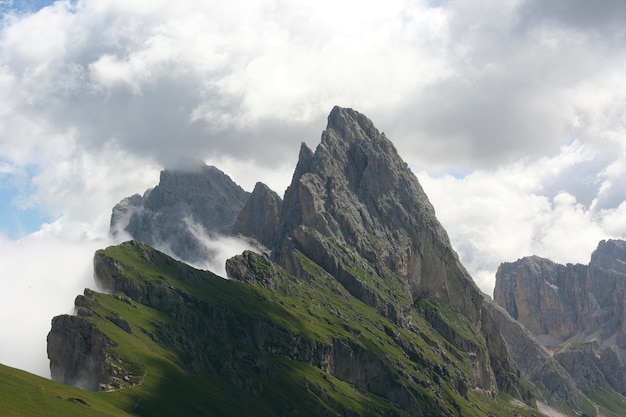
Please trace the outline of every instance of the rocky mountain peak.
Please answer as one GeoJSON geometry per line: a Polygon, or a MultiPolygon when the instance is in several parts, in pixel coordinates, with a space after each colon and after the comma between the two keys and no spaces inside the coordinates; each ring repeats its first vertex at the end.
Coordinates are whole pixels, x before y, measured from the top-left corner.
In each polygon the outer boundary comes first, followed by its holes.
{"type": "Polygon", "coordinates": [[[496,302],[533,333],[534,337],[551,350],[553,355],[572,376],[581,390],[587,394],[596,386],[608,386],[620,393],[626,393],[626,315],[625,311],[626,287],[626,242],[619,240],[601,241],[593,253],[589,265],[573,264],[562,265],[536,256],[523,258],[511,263],[503,263],[497,270],[494,297],[496,302]]]}
{"type": "MultiPolygon", "coordinates": [[[[237,187],[227,176],[212,167],[162,172],[160,184],[146,195],[125,200],[123,217],[130,217],[125,229],[137,239],[152,245],[164,238],[169,250],[184,259],[204,255],[197,231],[226,230],[252,237],[272,249],[270,257],[247,251],[226,261],[227,281],[175,261],[142,243],[131,242],[97,252],[93,266],[101,286],[113,293],[117,311],[107,311],[107,295],[76,303],[83,320],[100,327],[107,336],[110,322],[116,326],[113,342],[119,337],[140,339],[152,346],[146,352],[168,345],[180,353],[181,363],[190,370],[262,397],[281,385],[275,377],[295,369],[304,370],[305,383],[314,398],[333,405],[337,384],[328,389],[329,376],[377,396],[372,412],[336,412],[325,406],[325,414],[358,415],[464,415],[463,407],[473,408],[475,398],[493,398],[502,391],[535,407],[535,396],[521,379],[513,358],[480,291],[462,265],[419,182],[388,139],[365,116],[353,110],[334,107],[315,152],[303,144],[294,176],[283,201],[265,185],[259,182],[250,196],[237,187]],[[130,306],[160,311],[168,319],[158,326],[151,320],[135,317],[130,306]],[[400,412],[384,412],[380,400],[389,401],[400,412]],[[320,374],[322,386],[310,381],[320,374]]],[[[72,323],[59,322],[51,333],[51,360],[58,360],[58,370],[72,369],[71,361],[108,363],[109,344],[82,355],[63,355],[65,329],[72,323]]],[[[111,372],[105,366],[94,386],[109,385],[111,372]]],[[[135,377],[137,366],[123,366],[122,379],[135,377]]],[[[74,325],[69,330],[79,345],[85,330],[74,325]]],[[[296,415],[299,409],[281,408],[279,415],[296,415]]]]}
{"type": "MultiPolygon", "coordinates": [[[[479,387],[493,392],[501,387],[516,396],[528,398],[524,389],[516,382],[508,380],[515,365],[491,314],[483,304],[483,296],[459,260],[423,189],[390,140],[377,130],[368,118],[354,110],[335,107],[328,118],[328,124],[314,153],[303,143],[300,152],[300,158],[291,183],[285,193],[281,214],[281,231],[271,258],[292,274],[305,280],[309,278],[305,257],[312,261],[337,280],[349,293],[399,325],[410,329],[414,305],[425,299],[438,299],[471,321],[480,331],[486,348],[475,356],[474,368],[479,387]]],[[[444,333],[451,330],[436,320],[432,324],[444,333]]],[[[449,338],[457,340],[455,335],[449,334],[449,338]]]]}
{"type": "Polygon", "coordinates": [[[272,248],[278,236],[280,228],[280,213],[282,205],[282,201],[276,192],[272,191],[268,186],[258,181],[252,193],[244,206],[237,216],[234,227],[235,232],[244,236],[252,238],[267,248],[272,248]]]}
{"type": "Polygon", "coordinates": [[[328,117],[328,121],[326,131],[332,131],[336,132],[338,136],[350,143],[356,140],[361,140],[364,138],[368,138],[372,139],[380,137],[380,133],[374,126],[371,120],[362,114],[352,109],[335,106],[332,110],[328,117]]]}
{"type": "Polygon", "coordinates": [[[232,235],[235,220],[250,195],[218,169],[198,161],[187,161],[184,165],[180,165],[175,169],[166,169],[161,172],[159,184],[141,196],[137,195],[124,199],[113,208],[111,220],[111,234],[115,236],[124,232],[134,239],[164,250],[176,257],[190,263],[203,263],[215,256],[202,240],[213,234],[232,235]]]}
{"type": "Polygon", "coordinates": [[[626,241],[622,240],[602,240],[599,244],[596,250],[591,254],[590,266],[594,266],[626,274],[626,241]]]}
{"type": "MultiPolygon", "coordinates": [[[[304,144],[301,149],[299,162],[291,184],[286,192],[281,216],[283,231],[276,257],[283,266],[291,263],[280,253],[287,253],[284,247],[294,244],[301,250],[333,242],[355,248],[358,256],[366,261],[388,269],[397,288],[404,293],[408,306],[421,295],[432,295],[447,301],[476,319],[480,303],[479,291],[459,261],[450,244],[447,234],[437,219],[433,208],[417,179],[400,157],[392,143],[378,131],[367,117],[354,110],[335,107],[328,118],[328,125],[314,154],[304,144]]],[[[317,252],[309,255],[317,260],[327,255],[317,252]]]]}

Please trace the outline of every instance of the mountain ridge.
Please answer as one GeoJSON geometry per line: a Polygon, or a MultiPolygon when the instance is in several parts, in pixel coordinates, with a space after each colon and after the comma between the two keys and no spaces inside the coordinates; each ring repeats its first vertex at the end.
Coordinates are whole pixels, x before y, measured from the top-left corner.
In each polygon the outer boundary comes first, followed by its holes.
{"type": "MultiPolygon", "coordinates": [[[[247,251],[226,261],[228,280],[179,262],[140,241],[131,241],[96,252],[93,265],[99,285],[110,295],[87,291],[75,300],[77,315],[54,318],[47,349],[57,378],[73,384],[84,383],[84,374],[93,376],[86,387],[113,391],[117,397],[139,400],[136,415],[170,415],[183,409],[188,413],[226,415],[249,413],[256,406],[267,415],[351,415],[448,416],[537,415],[537,398],[575,413],[589,409],[589,403],[575,401],[569,388],[555,396],[527,383],[500,328],[517,328],[509,315],[500,313],[480,291],[459,260],[420,183],[389,141],[364,114],[335,106],[314,152],[303,142],[294,174],[283,199],[259,182],[252,193],[237,201],[240,206],[221,225],[258,243],[261,254],[247,251]],[[175,389],[190,403],[179,404],[168,394],[163,400],[153,396],[158,385],[160,394],[175,389]],[[86,332],[93,332],[100,344],[87,344],[86,332]]],[[[123,200],[111,213],[121,221],[146,218],[153,228],[163,201],[154,197],[168,188],[160,184],[144,195],[123,200]]],[[[563,375],[539,369],[533,374],[534,384],[551,375],[558,385],[567,379],[563,375]]],[[[195,179],[166,195],[192,196],[195,179]]],[[[164,171],[162,181],[193,175],[164,171]]],[[[175,225],[192,210],[186,207],[171,218],[175,225]]],[[[180,235],[172,232],[163,246],[171,249],[180,235]]],[[[232,204],[224,198],[211,208],[224,213],[219,204],[232,204]]],[[[535,348],[537,342],[527,337],[524,342],[535,348]]]]}
{"type": "Polygon", "coordinates": [[[614,391],[622,395],[626,393],[626,313],[624,307],[626,296],[626,240],[604,240],[599,243],[588,264],[558,264],[548,259],[535,256],[525,257],[511,263],[502,263],[498,269],[494,294],[495,301],[505,309],[531,332],[534,339],[540,342],[569,374],[580,390],[586,395],[593,396],[595,391],[602,389],[614,391]]]}

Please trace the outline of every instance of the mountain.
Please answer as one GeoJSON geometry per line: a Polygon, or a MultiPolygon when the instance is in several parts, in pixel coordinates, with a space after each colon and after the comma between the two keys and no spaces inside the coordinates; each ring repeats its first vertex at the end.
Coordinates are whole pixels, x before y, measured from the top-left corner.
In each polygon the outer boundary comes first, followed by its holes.
{"type": "MultiPolygon", "coordinates": [[[[622,374],[620,324],[620,284],[589,284],[574,290],[575,301],[553,294],[533,307],[529,294],[540,280],[534,278],[518,298],[516,291],[524,287],[509,277],[525,269],[559,272],[562,267],[536,257],[526,258],[529,266],[503,270],[495,301],[515,300],[514,307],[506,310],[482,295],[458,259],[421,186],[388,139],[365,116],[353,110],[334,107],[315,153],[302,143],[298,163],[284,200],[261,182],[248,194],[216,168],[193,162],[175,170],[165,170],[157,187],[121,201],[112,211],[111,235],[126,233],[137,240],[98,251],[93,262],[98,283],[109,295],[87,290],[75,299],[76,315],[55,316],[47,341],[53,379],[92,391],[72,391],[71,404],[80,405],[86,416],[106,406],[130,415],[237,415],[241,414],[286,415],[538,415],[536,407],[550,415],[562,415],[546,403],[569,415],[619,416],[626,408],[623,398],[615,392],[622,374]],[[212,256],[204,240],[213,234],[240,235],[255,243],[262,255],[247,251],[226,261],[228,280],[183,264],[139,241],[160,247],[179,259],[198,264],[212,256]],[[570,307],[582,305],[585,292],[589,302],[578,315],[570,307]],[[545,318],[535,318],[547,306],[551,308],[545,318]],[[614,303],[604,303],[612,290],[614,303]],[[530,323],[541,323],[542,334],[530,323]],[[596,335],[609,336],[600,344],[596,335]]],[[[624,274],[624,242],[602,242],[589,264],[600,271],[583,275],[624,274]]],[[[581,283],[580,266],[567,265],[574,282],[581,283]]],[[[26,381],[22,390],[41,389],[42,381],[26,381]]],[[[546,279],[548,289],[558,291],[557,279],[546,279]]],[[[69,403],[56,403],[52,410],[65,410],[69,403]]],[[[6,404],[24,399],[13,395],[6,404]]]]}
{"type": "Polygon", "coordinates": [[[110,295],[88,291],[76,299],[78,316],[60,316],[54,319],[48,346],[53,376],[63,382],[103,391],[104,398],[110,393],[126,413],[149,416],[188,415],[347,415],[351,416],[502,415],[533,415],[534,409],[477,387],[472,369],[472,352],[458,349],[424,317],[451,328],[446,332],[470,347],[481,344],[476,327],[442,302],[425,300],[414,311],[411,329],[401,328],[349,294],[336,279],[300,254],[310,278],[306,281],[292,275],[264,256],[249,251],[228,261],[228,268],[234,279],[226,280],[205,271],[195,270],[142,243],[130,242],[98,251],[94,261],[97,278],[114,293],[110,295]]]}
{"type": "MultiPolygon", "coordinates": [[[[232,215],[232,232],[246,234],[264,246],[263,254],[247,251],[226,261],[227,279],[196,269],[136,240],[98,251],[94,258],[95,277],[107,294],[87,290],[75,299],[76,315],[55,316],[47,341],[53,379],[103,393],[101,398],[114,399],[122,411],[135,415],[204,415],[441,416],[538,415],[535,388],[523,378],[497,324],[500,319],[464,269],[419,182],[388,139],[363,114],[335,106],[315,152],[303,144],[293,177],[283,199],[260,183],[232,215]]],[[[167,211],[174,223],[194,212],[196,203],[208,200],[205,195],[193,196],[186,184],[170,189],[174,177],[200,175],[164,171],[159,186],[147,194],[114,208],[114,218],[147,219],[153,233],[160,233],[165,248],[176,247],[180,234],[162,234],[155,220],[167,211]],[[185,200],[184,205],[172,197],[175,193],[185,200]]],[[[205,183],[194,192],[222,195],[220,191],[208,191],[205,183]]]]}
{"type": "Polygon", "coordinates": [[[233,228],[237,217],[248,200],[249,194],[231,180],[228,176],[218,169],[197,161],[187,161],[185,165],[174,170],[165,170],[161,172],[159,185],[146,191],[142,197],[138,194],[125,198],[113,208],[111,217],[110,234],[114,237],[129,235],[131,238],[165,250],[177,258],[190,263],[205,263],[215,256],[214,250],[207,246],[206,242],[213,235],[234,235],[233,228]]]}
{"type": "Polygon", "coordinates": [[[498,269],[494,294],[495,301],[505,309],[514,318],[524,325],[570,375],[580,390],[592,399],[608,393],[626,394],[626,310],[626,242],[619,240],[600,241],[588,265],[574,264],[561,265],[544,258],[534,256],[523,258],[511,263],[503,263],[498,269]]]}
{"type": "MultiPolygon", "coordinates": [[[[474,346],[473,366],[476,372],[475,379],[480,388],[494,392],[500,389],[529,400],[531,394],[517,382],[509,379],[516,372],[501,334],[495,328],[491,315],[483,305],[483,296],[459,260],[450,243],[446,232],[436,218],[434,210],[418,181],[387,138],[377,130],[368,118],[354,110],[335,107],[329,115],[327,128],[322,134],[321,142],[314,153],[303,143],[301,147],[300,156],[291,184],[286,191],[281,214],[281,235],[272,258],[292,274],[306,278],[298,258],[300,252],[330,273],[354,296],[400,326],[410,328],[414,306],[426,299],[436,299],[448,305],[468,319],[479,331],[480,347],[474,346]]],[[[457,335],[450,334],[453,343],[457,335]]]]}
{"type": "Polygon", "coordinates": [[[485,304],[492,314],[500,331],[508,344],[519,368],[521,376],[535,386],[534,392],[538,400],[555,408],[567,411],[571,415],[578,415],[575,411],[593,408],[590,402],[578,388],[574,380],[563,367],[534,337],[523,325],[511,317],[505,310],[492,300],[486,300],[485,304]]]}

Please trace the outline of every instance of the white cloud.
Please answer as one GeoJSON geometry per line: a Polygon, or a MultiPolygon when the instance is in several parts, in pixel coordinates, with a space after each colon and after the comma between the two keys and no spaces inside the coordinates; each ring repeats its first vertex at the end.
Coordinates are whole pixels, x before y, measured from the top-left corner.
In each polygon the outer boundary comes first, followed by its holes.
{"type": "MultiPolygon", "coordinates": [[[[610,238],[626,238],[626,223],[622,220],[625,204],[596,211],[594,202],[584,205],[571,193],[579,190],[579,183],[598,180],[601,184],[596,192],[601,194],[603,185],[609,180],[600,178],[606,174],[602,166],[594,163],[598,157],[602,162],[605,155],[593,152],[590,147],[574,142],[567,146],[563,146],[557,155],[536,160],[524,160],[492,170],[477,170],[464,177],[458,178],[450,176],[434,177],[422,171],[418,176],[434,206],[438,217],[448,231],[452,242],[461,259],[484,292],[492,294],[495,281],[495,272],[500,263],[513,261],[524,256],[537,255],[562,263],[588,263],[590,255],[600,240],[610,238]]],[[[613,155],[616,161],[624,161],[623,155],[613,155]]]]}
{"type": "Polygon", "coordinates": [[[46,336],[53,316],[73,313],[73,299],[87,287],[93,287],[92,259],[94,251],[106,244],[106,240],[82,240],[74,236],[68,237],[65,228],[60,224],[52,224],[40,232],[16,242],[0,236],[0,280],[2,287],[0,294],[0,303],[2,310],[0,317],[0,363],[20,368],[49,378],[49,365],[46,355],[46,336]],[[62,235],[51,233],[51,229],[56,230],[62,229],[62,235]]]}

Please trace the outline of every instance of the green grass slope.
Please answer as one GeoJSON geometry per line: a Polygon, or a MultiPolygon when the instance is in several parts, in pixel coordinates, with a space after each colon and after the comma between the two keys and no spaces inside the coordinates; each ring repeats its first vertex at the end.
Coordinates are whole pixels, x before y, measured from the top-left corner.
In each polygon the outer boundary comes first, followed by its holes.
{"type": "Polygon", "coordinates": [[[200,416],[403,416],[416,415],[475,416],[539,416],[539,412],[503,395],[495,397],[473,387],[471,353],[457,348],[459,340],[478,349],[480,341],[474,339],[475,329],[444,304],[426,299],[414,307],[412,328],[400,328],[352,296],[325,271],[301,254],[301,262],[311,279],[298,280],[262,256],[248,252],[234,260],[250,276],[250,282],[222,279],[209,272],[196,270],[142,244],[131,242],[100,251],[99,255],[116,262],[124,272],[116,279],[119,292],[112,294],[89,293],[90,316],[83,316],[115,343],[106,353],[126,380],[122,388],[109,392],[87,392],[5,367],[0,367],[0,415],[168,416],[177,415],[200,416]],[[431,323],[447,323],[445,338],[431,323]],[[131,331],[119,325],[120,321],[127,323],[131,331]]]}
{"type": "Polygon", "coordinates": [[[115,394],[84,391],[19,370],[0,364],[0,416],[23,417],[43,416],[56,417],[76,416],[81,417],[104,417],[129,416],[133,415],[122,411],[127,407],[111,398],[115,394]]]}

